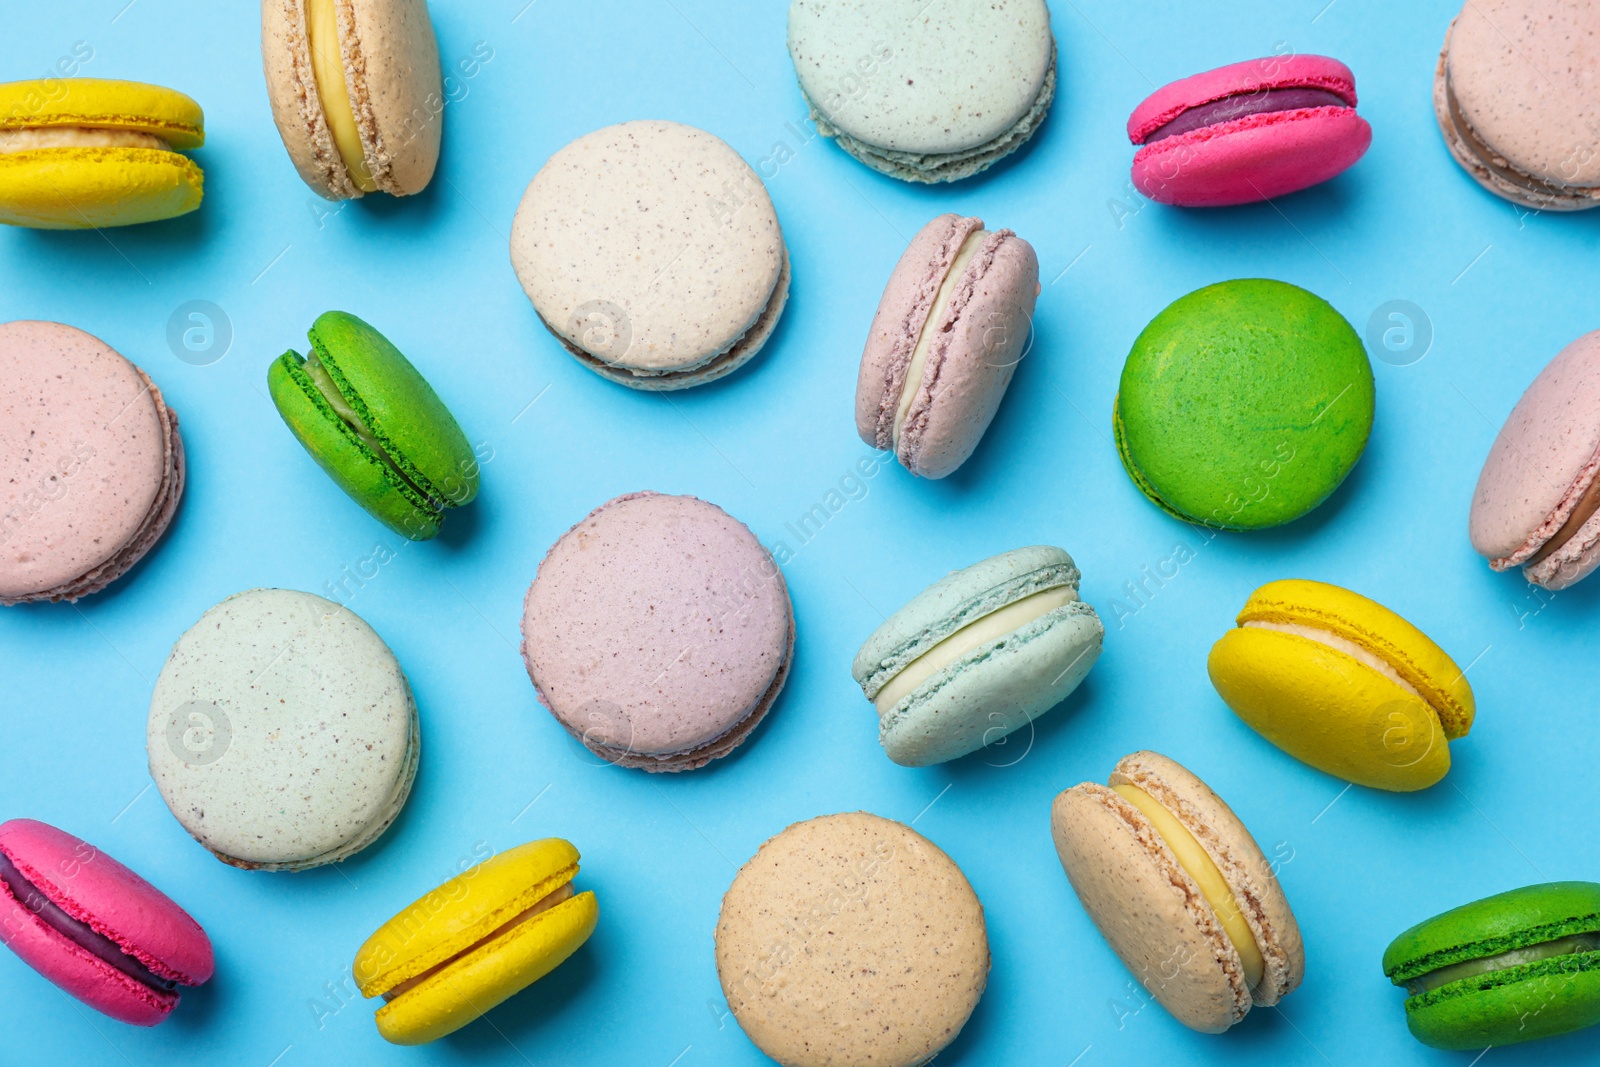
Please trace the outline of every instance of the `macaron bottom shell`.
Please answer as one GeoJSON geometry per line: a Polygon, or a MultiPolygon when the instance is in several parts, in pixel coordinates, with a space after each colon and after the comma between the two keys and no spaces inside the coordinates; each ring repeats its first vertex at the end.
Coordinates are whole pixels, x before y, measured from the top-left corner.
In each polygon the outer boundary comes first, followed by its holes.
{"type": "Polygon", "coordinates": [[[203,198],[203,172],[193,161],[179,153],[148,148],[114,147],[39,148],[15,153],[0,153],[0,223],[39,229],[80,229],[122,226],[172,218],[197,210],[203,198]]]}
{"type": "Polygon", "coordinates": [[[1460,980],[1406,1000],[1407,1029],[1422,1043],[1443,1050],[1475,1051],[1568,1033],[1600,1023],[1600,951],[1561,956],[1460,980]]]}

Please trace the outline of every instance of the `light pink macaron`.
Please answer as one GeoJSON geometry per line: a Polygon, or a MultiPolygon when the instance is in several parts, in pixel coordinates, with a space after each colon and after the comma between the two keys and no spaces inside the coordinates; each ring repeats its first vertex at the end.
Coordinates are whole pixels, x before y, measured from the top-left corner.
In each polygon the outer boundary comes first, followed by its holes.
{"type": "Polygon", "coordinates": [[[1552,590],[1567,589],[1600,566],[1600,408],[1600,330],[1574,340],[1549,363],[1523,394],[1495,439],[1476,486],[1469,519],[1469,534],[1474,547],[1498,571],[1521,566],[1528,581],[1552,590]]]}
{"type": "Polygon", "coordinates": [[[53,322],[19,321],[0,324],[0,376],[7,384],[0,396],[0,606],[40,600],[71,601],[102,589],[129,570],[163,536],[176,510],[184,482],[184,456],[176,414],[165,404],[161,392],[141,370],[97,338],[73,327],[53,322]]]}
{"type": "Polygon", "coordinates": [[[786,584],[774,560],[749,529],[716,506],[693,497],[643,492],[621,496],[599,507],[560,538],[545,556],[525,599],[522,654],[539,699],[574,737],[600,758],[620,766],[655,771],[690,771],[726,754],[744,742],[773,705],[788,675],[794,643],[794,618],[786,584]]]}
{"type": "Polygon", "coordinates": [[[132,1025],[152,1026],[164,1020],[179,1003],[179,987],[203,984],[214,974],[213,946],[199,925],[178,905],[138,875],[88,843],[46,824],[26,818],[0,823],[0,940],[34,969],[63,990],[106,1015],[132,1025]]]}
{"type": "Polygon", "coordinates": [[[972,454],[989,426],[1031,341],[1032,318],[1039,289],[1037,257],[1031,245],[1010,230],[986,231],[982,219],[946,214],[933,219],[913,238],[890,277],[871,327],[859,369],[855,408],[857,431],[864,442],[881,450],[892,450],[903,466],[917,476],[938,479],[955,472],[972,454]]]}
{"type": "Polygon", "coordinates": [[[1159,202],[1188,207],[1226,206],[1268,200],[1329,180],[1357,162],[1370,147],[1371,126],[1355,112],[1357,98],[1353,74],[1342,62],[1323,56],[1290,54],[1236,63],[1170,83],[1145,99],[1128,119],[1127,132],[1132,144],[1142,146],[1132,165],[1133,182],[1141,193],[1159,202]]]}

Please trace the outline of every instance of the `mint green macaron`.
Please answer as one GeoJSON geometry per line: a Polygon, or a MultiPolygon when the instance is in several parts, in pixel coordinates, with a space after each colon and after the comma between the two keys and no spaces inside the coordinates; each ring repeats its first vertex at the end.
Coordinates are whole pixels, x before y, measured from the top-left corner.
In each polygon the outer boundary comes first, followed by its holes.
{"type": "Polygon", "coordinates": [[[1136,340],[1123,369],[1113,417],[1115,438],[1125,469],[1145,496],[1177,518],[1215,528],[1241,530],[1262,529],[1293,521],[1317,507],[1344,481],[1364,451],[1373,423],[1375,401],[1372,369],[1359,335],[1330,304],[1304,289],[1280,281],[1253,279],[1218,283],[1181,297],[1153,319],[1136,340]]]}
{"type": "Polygon", "coordinates": [[[469,440],[429,383],[390,341],[363,320],[342,311],[329,311],[318,317],[308,333],[312,348],[308,358],[290,350],[270,365],[267,378],[271,396],[284,422],[320,466],[354,500],[391,529],[412,540],[424,541],[437,535],[446,509],[472,502],[479,488],[479,464],[469,440]]]}
{"type": "Polygon", "coordinates": [[[1411,994],[1404,1004],[1409,1031],[1426,1046],[1450,1050],[1476,1050],[1568,1033],[1600,1022],[1600,883],[1572,881],[1540,884],[1506,892],[1459,907],[1410,928],[1395,938],[1383,955],[1383,973],[1411,994]]]}

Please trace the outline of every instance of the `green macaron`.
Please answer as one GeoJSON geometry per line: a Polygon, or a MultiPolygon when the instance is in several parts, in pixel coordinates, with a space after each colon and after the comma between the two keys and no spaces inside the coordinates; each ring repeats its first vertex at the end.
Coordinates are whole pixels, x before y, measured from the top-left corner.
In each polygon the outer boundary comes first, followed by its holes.
{"type": "Polygon", "coordinates": [[[314,459],[350,497],[396,532],[412,540],[428,540],[437,534],[446,509],[469,503],[478,494],[479,466],[473,449],[459,425],[427,381],[395,346],[365,321],[345,312],[331,311],[318,317],[308,333],[312,348],[308,358],[289,350],[268,369],[268,388],[283,420],[314,459]]]}
{"type": "Polygon", "coordinates": [[[1395,938],[1383,955],[1384,974],[1411,994],[1404,1004],[1409,1030],[1420,1042],[1439,1049],[1474,1050],[1568,1033],[1600,1022],[1600,884],[1572,881],[1541,884],[1502,893],[1459,907],[1416,925],[1395,938]]]}
{"type": "Polygon", "coordinates": [[[1175,517],[1215,528],[1245,530],[1272,527],[1300,518],[1324,501],[1348,475],[1365,448],[1374,417],[1374,380],[1360,336],[1334,308],[1314,294],[1280,281],[1252,279],[1218,283],[1178,299],[1152,320],[1136,340],[1123,369],[1113,417],[1116,442],[1125,468],[1144,495],[1175,517]]]}

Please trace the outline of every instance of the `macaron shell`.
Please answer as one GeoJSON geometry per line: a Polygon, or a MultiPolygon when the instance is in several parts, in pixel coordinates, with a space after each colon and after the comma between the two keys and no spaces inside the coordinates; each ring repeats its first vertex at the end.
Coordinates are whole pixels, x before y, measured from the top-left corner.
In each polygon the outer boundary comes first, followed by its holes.
{"type": "Polygon", "coordinates": [[[112,1018],[136,1026],[155,1026],[164,1020],[178,1004],[178,995],[164,993],[142,984],[77,945],[40,920],[11,894],[8,888],[0,884],[0,940],[14,951],[24,962],[63,991],[112,1018]]]}
{"type": "Polygon", "coordinates": [[[1243,61],[1193,75],[1165,85],[1146,98],[1131,114],[1127,124],[1127,133],[1132,144],[1143,144],[1145,139],[1188,109],[1238,94],[1261,92],[1279,88],[1300,87],[1318,88],[1338,94],[1353,108],[1357,103],[1354,76],[1345,64],[1328,56],[1290,54],[1243,61]]]}
{"type": "Polygon", "coordinates": [[[1571,933],[1600,930],[1600,884],[1584,881],[1560,881],[1521,887],[1464,904],[1419,922],[1394,938],[1382,957],[1383,973],[1399,984],[1443,966],[1520,947],[1530,940],[1548,940],[1571,933]]]}
{"type": "Polygon", "coordinates": [[[262,0],[262,51],[264,72],[272,113],[282,141],[301,179],[315,192],[332,201],[364,196],[351,180],[336,145],[324,113],[312,65],[306,19],[307,0],[262,0]]]}
{"type": "Polygon", "coordinates": [[[1303,762],[1342,779],[1374,788],[1403,792],[1427,788],[1442,779],[1450,767],[1449,745],[1434,709],[1390,679],[1341,651],[1295,634],[1242,626],[1227,633],[1212,647],[1206,668],[1221,698],[1244,721],[1273,744],[1303,762]]]}
{"type": "Polygon", "coordinates": [[[341,0],[341,27],[353,31],[353,39],[341,41],[358,126],[374,180],[381,190],[397,196],[417,194],[428,185],[436,169],[441,143],[445,104],[438,47],[426,0],[341,0]]]}
{"type": "Polygon", "coordinates": [[[0,223],[40,229],[84,229],[130,225],[173,218],[199,208],[203,194],[203,176],[199,167],[185,155],[156,149],[119,147],[62,147],[0,153],[0,223]]]}
{"type": "Polygon", "coordinates": [[[1240,961],[1209,904],[1148,821],[1131,804],[1105,786],[1087,782],[1058,794],[1051,808],[1052,834],[1061,863],[1088,916],[1134,977],[1179,1023],[1205,1033],[1221,1033],[1243,1018],[1252,1004],[1240,961]]]}
{"type": "Polygon", "coordinates": [[[1039,289],[1037,257],[1031,245],[1006,229],[987,236],[951,295],[947,321],[939,324],[918,386],[903,424],[897,455],[908,471],[926,478],[943,478],[954,472],[970,457],[990,424],[1020,362],[1032,341],[1032,318],[1039,289]]]}
{"type": "Polygon", "coordinates": [[[583,892],[522,924],[427,979],[379,1009],[375,1017],[379,1033],[386,1040],[399,1045],[416,1045],[434,1041],[472,1022],[558,967],[588,939],[598,923],[599,909],[593,892],[583,892]]]}
{"type": "Polygon", "coordinates": [[[1462,1051],[1479,1051],[1491,1046],[1503,1046],[1572,1032],[1600,1023],[1600,968],[1600,957],[1588,954],[1516,968],[1521,978],[1413,1008],[1408,1000],[1406,1015],[1408,1029],[1418,1040],[1434,1048],[1462,1051]]]}
{"type": "Polygon", "coordinates": [[[1469,521],[1469,535],[1474,549],[1499,570],[1523,564],[1559,530],[1600,470],[1600,330],[1575,339],[1544,367],[1520,398],[1494,440],[1474,491],[1469,521]]]}
{"type": "Polygon", "coordinates": [[[187,150],[204,144],[203,113],[199,104],[185,94],[159,86],[123,80],[73,77],[0,84],[0,143],[8,130],[82,126],[149,133],[163,138],[176,149],[187,150]]]}
{"type": "Polygon", "coordinates": [[[104,587],[131,567],[157,541],[171,519],[183,486],[183,455],[175,418],[145,374],[100,340],[78,329],[57,323],[22,321],[0,324],[0,369],[9,385],[0,410],[0,605],[35,599],[74,599],[104,587]]]}

